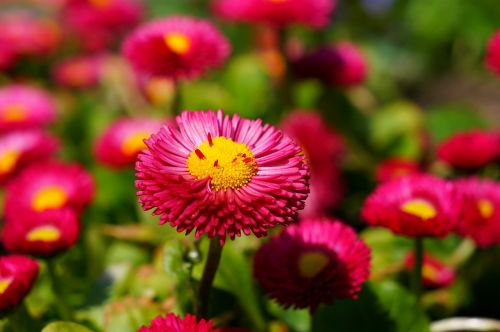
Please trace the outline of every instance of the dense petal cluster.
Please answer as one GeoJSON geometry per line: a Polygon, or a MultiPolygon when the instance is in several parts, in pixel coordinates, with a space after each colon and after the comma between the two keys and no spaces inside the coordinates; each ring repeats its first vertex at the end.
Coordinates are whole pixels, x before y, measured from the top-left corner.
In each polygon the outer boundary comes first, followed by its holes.
{"type": "Polygon", "coordinates": [[[29,129],[10,132],[0,137],[0,183],[4,183],[8,179],[15,173],[23,167],[34,162],[42,161],[51,157],[59,149],[59,143],[58,139],[38,129],[29,129]]]}
{"type": "Polygon", "coordinates": [[[456,205],[459,211],[457,231],[460,235],[472,238],[476,242],[478,246],[485,247],[500,244],[500,184],[491,180],[473,177],[469,178],[456,180],[455,183],[457,193],[456,198],[456,205]]]}
{"type": "Polygon", "coordinates": [[[324,27],[330,22],[331,16],[336,4],[336,0],[213,0],[213,7],[214,13],[224,19],[252,23],[262,23],[281,28],[289,25],[296,24],[320,28],[324,27]]]}
{"type": "Polygon", "coordinates": [[[487,67],[500,76],[500,29],[490,38],[487,48],[486,57],[486,63],[487,67]]]}
{"type": "Polygon", "coordinates": [[[11,253],[20,254],[24,254],[37,257],[52,257],[64,252],[73,246],[77,241],[79,236],[80,226],[75,213],[69,209],[62,209],[60,210],[49,210],[35,214],[24,214],[20,217],[5,223],[2,233],[2,242],[5,248],[11,253]]]}
{"type": "Polygon", "coordinates": [[[39,127],[53,122],[56,117],[56,106],[52,96],[43,90],[34,87],[17,84],[0,87],[0,133],[16,129],[35,127],[39,127]]]}
{"type": "Polygon", "coordinates": [[[160,130],[162,126],[162,122],[158,120],[143,118],[123,118],[116,121],[110,125],[101,137],[97,140],[95,148],[97,159],[104,164],[113,167],[122,167],[134,164],[139,153],[146,148],[144,140],[148,138],[154,133],[160,130]]]}
{"type": "Polygon", "coordinates": [[[385,160],[377,166],[375,176],[377,181],[384,182],[396,179],[400,177],[417,175],[423,173],[418,163],[412,160],[397,157],[385,160]]]}
{"type": "Polygon", "coordinates": [[[334,46],[324,47],[303,56],[293,62],[292,68],[296,76],[306,79],[311,78],[317,79],[325,83],[340,87],[348,87],[358,85],[365,81],[367,74],[367,66],[365,58],[357,46],[348,42],[343,42],[334,46]]]}
{"type": "Polygon", "coordinates": [[[85,55],[72,58],[68,58],[56,64],[52,71],[52,75],[54,79],[59,85],[70,88],[82,89],[85,88],[90,88],[98,85],[102,75],[104,63],[106,56],[99,54],[97,55],[85,55]]]}
{"type": "Polygon", "coordinates": [[[24,214],[40,213],[49,210],[59,210],[65,208],[71,208],[77,213],[81,212],[84,207],[91,201],[94,193],[94,183],[92,177],[79,164],[68,164],[56,161],[50,161],[48,162],[35,164],[27,168],[7,186],[5,198],[5,215],[7,222],[16,220],[24,214]]]}
{"type": "Polygon", "coordinates": [[[170,313],[163,317],[161,316],[156,318],[151,322],[149,327],[142,326],[137,332],[220,332],[221,330],[212,327],[212,322],[202,319],[198,321],[195,316],[189,314],[188,313],[184,319],[172,313],[170,313]]]}
{"type": "Polygon", "coordinates": [[[228,236],[232,239],[236,236],[253,233],[257,236],[264,236],[269,228],[294,222],[307,197],[309,172],[302,150],[290,138],[271,126],[262,124],[261,120],[246,120],[234,114],[232,118],[221,111],[193,112],[186,111],[176,118],[176,125],[165,126],[145,142],[149,149],[140,153],[136,164],[137,176],[136,186],[144,209],[155,209],[154,213],[161,216],[161,223],[169,223],[179,231],[196,231],[197,238],[206,233],[209,237],[219,236],[222,242],[228,236]]]}
{"type": "Polygon", "coordinates": [[[13,255],[0,257],[0,317],[20,304],[31,289],[36,280],[38,274],[39,266],[37,262],[27,257],[13,255]]]}
{"type": "Polygon", "coordinates": [[[345,145],[341,136],[332,129],[327,126],[324,121],[318,113],[314,112],[294,111],[285,120],[282,125],[284,132],[291,136],[303,149],[309,163],[311,170],[310,194],[306,202],[306,206],[302,213],[303,216],[324,215],[328,209],[336,207],[342,198],[343,190],[341,175],[338,164],[345,150],[345,145]]]}
{"type": "Polygon", "coordinates": [[[482,167],[496,160],[500,154],[500,140],[498,135],[492,132],[488,132],[479,130],[473,130],[471,131],[458,133],[450,137],[439,145],[437,153],[439,159],[453,167],[460,169],[474,169],[482,167]]]}
{"type": "Polygon", "coordinates": [[[182,78],[194,78],[199,76],[209,69],[223,64],[230,52],[230,45],[226,39],[209,21],[183,16],[176,16],[153,21],[137,28],[125,41],[123,47],[123,53],[137,72],[154,77],[167,77],[175,79],[182,78]]]}
{"type": "Polygon", "coordinates": [[[365,243],[358,239],[353,229],[337,220],[323,219],[306,219],[298,224],[287,227],[280,235],[274,237],[257,252],[254,261],[254,274],[262,287],[270,296],[285,307],[305,308],[309,307],[313,312],[321,303],[330,304],[334,299],[355,298],[370,274],[370,250],[365,243]]]}
{"type": "Polygon", "coordinates": [[[400,178],[380,184],[372,194],[366,199],[362,211],[362,217],[369,224],[373,226],[379,226],[388,228],[397,234],[414,237],[432,236],[437,237],[443,237],[453,230],[456,224],[456,208],[453,204],[454,192],[452,183],[432,176],[421,175],[400,178]]]}
{"type": "MultiPolygon", "coordinates": [[[[430,289],[434,289],[447,287],[454,283],[456,276],[455,270],[451,267],[446,265],[442,262],[436,258],[426,253],[423,258],[422,273],[422,282],[424,286],[430,289]]],[[[415,264],[415,256],[412,251],[406,256],[405,261],[405,266],[408,270],[413,271],[415,264]]]]}
{"type": "Polygon", "coordinates": [[[141,2],[134,0],[69,0],[65,2],[62,12],[62,16],[65,23],[87,50],[96,51],[105,49],[113,45],[118,36],[124,34],[135,26],[140,23],[144,15],[144,8],[141,2]]]}

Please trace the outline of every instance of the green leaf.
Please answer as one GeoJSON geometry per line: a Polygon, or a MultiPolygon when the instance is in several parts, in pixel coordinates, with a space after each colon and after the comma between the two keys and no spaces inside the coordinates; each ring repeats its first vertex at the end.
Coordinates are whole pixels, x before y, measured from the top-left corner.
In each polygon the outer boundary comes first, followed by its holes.
{"type": "Polygon", "coordinates": [[[426,117],[427,126],[435,142],[439,142],[458,132],[479,128],[486,128],[487,126],[485,121],[481,116],[481,115],[465,106],[457,105],[447,105],[430,109],[426,117]]]}
{"type": "Polygon", "coordinates": [[[310,327],[311,323],[311,315],[307,309],[302,310],[292,309],[285,309],[275,302],[271,300],[268,305],[268,311],[275,316],[285,323],[296,332],[309,332],[310,327]]]}
{"type": "Polygon", "coordinates": [[[312,332],[334,331],[351,332],[367,331],[378,332],[429,332],[429,320],[416,302],[413,296],[395,282],[385,282],[375,284],[367,283],[357,300],[348,300],[338,301],[331,305],[320,308],[313,318],[313,327],[312,332]]]}
{"type": "Polygon", "coordinates": [[[93,332],[93,331],[84,326],[71,322],[53,322],[46,326],[42,331],[43,332],[93,332]]]}

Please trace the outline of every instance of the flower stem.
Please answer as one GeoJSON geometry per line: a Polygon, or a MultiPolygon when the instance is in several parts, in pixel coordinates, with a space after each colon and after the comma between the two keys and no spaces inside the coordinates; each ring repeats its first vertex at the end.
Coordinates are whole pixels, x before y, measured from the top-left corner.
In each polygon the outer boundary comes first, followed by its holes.
{"type": "Polygon", "coordinates": [[[27,319],[29,316],[25,305],[23,301],[15,311],[11,313],[9,317],[8,316],[10,327],[12,331],[13,332],[28,332],[28,328],[26,324],[27,323],[27,319]]]}
{"type": "Polygon", "coordinates": [[[198,319],[203,318],[207,318],[211,287],[214,279],[221,259],[222,247],[219,242],[219,238],[217,237],[210,240],[210,245],[207,259],[198,291],[198,306],[196,309],[196,315],[198,319]]]}
{"type": "Polygon", "coordinates": [[[71,309],[67,302],[63,292],[60,288],[61,284],[62,284],[57,275],[55,262],[50,259],[46,260],[47,266],[48,275],[51,282],[52,290],[56,298],[55,303],[56,309],[61,319],[66,321],[71,320],[72,312],[71,314],[71,309]]]}
{"type": "Polygon", "coordinates": [[[181,111],[181,102],[182,104],[181,97],[182,99],[181,92],[181,84],[179,80],[175,80],[174,83],[174,89],[171,106],[171,114],[174,115],[179,115],[181,111]]]}
{"type": "Polygon", "coordinates": [[[422,293],[422,275],[423,265],[424,245],[422,237],[415,237],[415,261],[413,281],[413,289],[418,303],[422,293]]]}

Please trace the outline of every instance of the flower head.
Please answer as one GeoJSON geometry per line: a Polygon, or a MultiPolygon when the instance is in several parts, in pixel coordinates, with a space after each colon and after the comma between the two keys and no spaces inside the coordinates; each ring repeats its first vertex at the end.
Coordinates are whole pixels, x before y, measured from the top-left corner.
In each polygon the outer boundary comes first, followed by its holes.
{"type": "Polygon", "coordinates": [[[212,322],[202,319],[198,322],[195,316],[189,314],[188,313],[184,319],[174,314],[170,313],[163,317],[158,317],[151,321],[150,327],[146,327],[144,326],[139,329],[138,332],[166,332],[164,331],[173,332],[219,332],[220,330],[212,327],[212,322]]]}
{"type": "Polygon", "coordinates": [[[234,114],[232,118],[221,111],[193,112],[186,111],[176,118],[176,125],[166,126],[146,141],[148,149],[140,153],[136,164],[137,176],[136,186],[144,209],[155,209],[155,214],[160,215],[162,223],[169,223],[180,232],[195,230],[197,238],[206,233],[210,239],[218,235],[223,243],[226,235],[232,239],[236,236],[253,233],[257,236],[264,236],[269,228],[293,222],[307,197],[309,172],[300,148],[290,138],[271,126],[262,124],[260,120],[245,120],[234,114]]]}
{"type": "Polygon", "coordinates": [[[500,244],[500,184],[491,180],[472,177],[455,181],[455,185],[457,193],[455,205],[458,207],[459,211],[457,230],[460,235],[472,238],[479,246],[484,247],[500,244]]]}
{"type": "Polygon", "coordinates": [[[53,69],[52,73],[55,80],[59,85],[66,87],[79,89],[90,88],[98,85],[101,78],[105,56],[100,54],[98,55],[92,55],[80,56],[66,59],[58,63],[53,69]]]}
{"type": "Polygon", "coordinates": [[[500,76],[500,30],[498,30],[491,38],[488,43],[487,48],[486,57],[485,61],[488,68],[500,76]]]}
{"type": "Polygon", "coordinates": [[[0,183],[4,183],[8,179],[16,172],[23,167],[31,163],[44,160],[49,158],[59,149],[59,141],[54,137],[38,129],[32,129],[28,130],[22,130],[10,132],[0,137],[0,183]]]}
{"type": "Polygon", "coordinates": [[[30,291],[38,275],[39,265],[35,260],[22,256],[14,255],[0,257],[0,317],[19,305],[30,291]]]}
{"type": "Polygon", "coordinates": [[[211,68],[221,65],[226,59],[230,52],[230,45],[226,39],[209,21],[188,17],[176,16],[147,23],[136,30],[125,40],[123,47],[123,53],[137,72],[155,77],[184,78],[195,78],[211,68]]]}
{"type": "Polygon", "coordinates": [[[432,176],[416,176],[404,177],[380,184],[372,194],[366,199],[362,211],[362,217],[369,224],[373,226],[381,226],[391,229],[394,233],[407,236],[418,237],[427,236],[444,237],[455,227],[456,219],[456,212],[452,202],[453,194],[453,184],[432,176]]]}
{"type": "Polygon", "coordinates": [[[7,222],[17,219],[20,214],[27,214],[38,213],[50,210],[59,210],[65,208],[70,208],[79,213],[91,201],[94,191],[94,184],[90,175],[79,164],[68,164],[56,161],[50,161],[43,163],[36,164],[27,168],[17,177],[11,181],[7,187],[5,199],[5,215],[7,222]]]}
{"type": "MultiPolygon", "coordinates": [[[[454,269],[446,265],[442,262],[436,258],[427,253],[423,256],[422,277],[422,282],[424,286],[430,289],[442,288],[447,287],[454,283],[456,276],[454,269]]],[[[405,268],[411,271],[415,268],[415,256],[413,252],[410,252],[405,259],[405,268]]]]}
{"type": "Polygon", "coordinates": [[[45,91],[37,88],[19,84],[7,86],[0,88],[0,132],[4,132],[15,129],[34,127],[38,127],[49,124],[55,120],[56,114],[56,106],[52,97],[45,91]]]}
{"type": "Polygon", "coordinates": [[[400,177],[407,176],[411,176],[421,174],[420,166],[415,161],[407,159],[401,158],[396,157],[385,160],[377,166],[376,173],[376,179],[380,182],[384,182],[396,179],[400,177]]]}
{"type": "Polygon", "coordinates": [[[497,134],[491,132],[487,132],[479,130],[473,130],[471,131],[458,133],[452,136],[440,144],[437,152],[438,158],[453,167],[461,169],[473,169],[482,167],[496,160],[500,154],[500,140],[497,134]]]}
{"type": "Polygon", "coordinates": [[[23,214],[19,217],[9,220],[4,226],[2,234],[2,243],[9,252],[17,254],[24,254],[37,257],[52,257],[64,252],[73,246],[78,241],[80,227],[75,213],[69,209],[64,209],[60,210],[50,210],[34,214],[23,214]]]}
{"type": "Polygon", "coordinates": [[[336,5],[336,0],[213,0],[213,9],[216,14],[224,19],[252,23],[262,23],[271,25],[279,28],[294,24],[309,26],[316,28],[324,28],[330,21],[330,17],[336,5]]]}
{"type": "Polygon", "coordinates": [[[361,240],[357,239],[356,234],[350,227],[337,220],[312,218],[288,227],[279,235],[274,237],[257,252],[254,261],[254,275],[264,290],[279,303],[285,307],[305,308],[309,307],[313,312],[321,303],[330,304],[334,299],[355,298],[360,290],[363,283],[368,279],[370,272],[370,250],[361,240]]]}
{"type": "Polygon", "coordinates": [[[101,162],[109,166],[118,168],[134,164],[139,153],[146,148],[144,140],[148,138],[154,133],[160,130],[162,126],[162,122],[157,120],[144,118],[123,118],[113,123],[98,140],[95,148],[97,159],[101,162]]]}

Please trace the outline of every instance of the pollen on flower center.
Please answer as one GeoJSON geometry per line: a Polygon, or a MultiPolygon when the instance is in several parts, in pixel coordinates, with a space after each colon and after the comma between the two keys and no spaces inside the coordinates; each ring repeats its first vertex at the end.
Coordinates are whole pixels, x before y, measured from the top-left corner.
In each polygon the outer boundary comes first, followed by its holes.
{"type": "Polygon", "coordinates": [[[3,117],[5,121],[16,122],[25,120],[27,115],[26,112],[26,108],[24,105],[20,104],[11,104],[4,107],[3,117]]]}
{"type": "Polygon", "coordinates": [[[32,200],[32,207],[35,211],[40,212],[49,209],[57,209],[62,207],[67,203],[68,197],[65,191],[61,188],[57,186],[50,186],[42,189],[37,192],[34,196],[32,200]]]}
{"type": "Polygon", "coordinates": [[[169,33],[165,35],[164,39],[166,44],[172,52],[182,55],[187,53],[189,50],[191,46],[191,42],[189,38],[185,35],[181,33],[169,33]]]}
{"type": "Polygon", "coordinates": [[[42,226],[34,229],[29,232],[26,236],[27,241],[33,242],[37,241],[48,242],[53,242],[59,240],[61,236],[61,233],[59,229],[53,226],[42,226]]]}
{"type": "Polygon", "coordinates": [[[429,202],[423,199],[414,199],[409,201],[408,201],[401,206],[401,210],[406,213],[413,215],[422,219],[426,220],[434,218],[437,214],[436,208],[429,202]]]}
{"type": "Polygon", "coordinates": [[[0,156],[0,174],[3,174],[11,172],[14,168],[20,156],[20,152],[13,150],[9,150],[4,153],[4,154],[0,156]]]}
{"type": "Polygon", "coordinates": [[[301,255],[298,262],[299,270],[300,275],[305,278],[312,278],[319,274],[329,263],[329,257],[324,253],[315,251],[317,252],[307,252],[301,255]]]}
{"type": "Polygon", "coordinates": [[[112,2],[112,0],[88,0],[92,5],[98,8],[104,8],[110,6],[112,2]]]}
{"type": "Polygon", "coordinates": [[[146,146],[144,142],[144,139],[146,139],[150,137],[150,133],[146,132],[137,132],[132,135],[131,135],[126,139],[124,141],[122,145],[122,150],[124,154],[128,156],[132,156],[138,153],[144,149],[146,148],[146,146]]]}
{"type": "Polygon", "coordinates": [[[438,279],[439,275],[439,271],[434,267],[428,264],[424,264],[422,271],[422,274],[424,278],[435,281],[438,279]]]}
{"type": "Polygon", "coordinates": [[[8,288],[12,282],[12,278],[3,278],[1,279],[0,280],[0,295],[4,293],[8,288]]]}
{"type": "Polygon", "coordinates": [[[232,139],[220,136],[212,139],[209,133],[208,139],[189,155],[187,162],[187,167],[191,175],[199,179],[210,177],[210,184],[211,188],[216,190],[225,189],[238,189],[247,184],[257,172],[257,166],[254,156],[247,145],[234,142],[232,139]]]}
{"type": "Polygon", "coordinates": [[[494,207],[491,201],[485,199],[481,199],[477,201],[477,206],[482,217],[486,219],[487,219],[491,218],[494,213],[494,207]]]}

